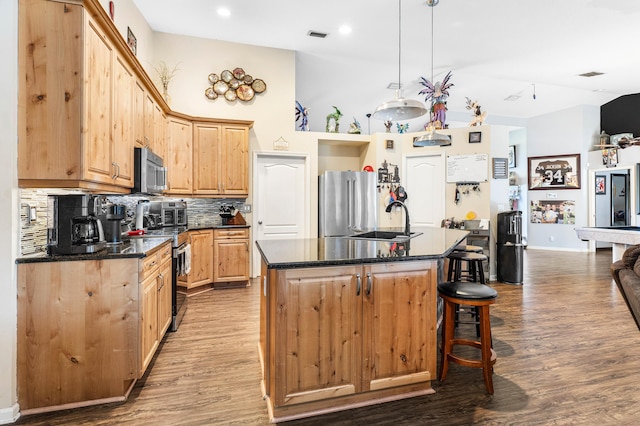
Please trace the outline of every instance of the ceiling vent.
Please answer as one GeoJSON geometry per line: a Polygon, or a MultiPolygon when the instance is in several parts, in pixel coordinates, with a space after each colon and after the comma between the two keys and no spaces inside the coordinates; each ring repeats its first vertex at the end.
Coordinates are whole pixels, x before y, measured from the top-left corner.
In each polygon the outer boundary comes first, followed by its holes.
{"type": "Polygon", "coordinates": [[[579,75],[579,76],[586,77],[592,77],[597,76],[605,74],[601,72],[591,71],[592,72],[588,72],[580,74],[579,75]]]}
{"type": "Polygon", "coordinates": [[[322,38],[323,38],[327,37],[328,33],[325,33],[317,31],[309,30],[311,31],[308,31],[307,35],[311,37],[322,38]]]}

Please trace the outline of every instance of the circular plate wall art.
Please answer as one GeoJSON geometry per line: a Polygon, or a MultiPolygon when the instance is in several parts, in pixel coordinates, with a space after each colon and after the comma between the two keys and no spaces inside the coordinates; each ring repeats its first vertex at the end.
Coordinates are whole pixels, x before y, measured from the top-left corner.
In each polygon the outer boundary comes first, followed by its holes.
{"type": "Polygon", "coordinates": [[[261,79],[255,78],[251,75],[246,73],[242,67],[235,67],[231,72],[228,68],[218,74],[214,73],[210,73],[207,78],[209,86],[205,91],[205,97],[210,100],[215,100],[219,97],[224,97],[225,101],[232,102],[238,100],[248,102],[254,99],[255,95],[265,92],[267,87],[265,82],[261,79]]]}

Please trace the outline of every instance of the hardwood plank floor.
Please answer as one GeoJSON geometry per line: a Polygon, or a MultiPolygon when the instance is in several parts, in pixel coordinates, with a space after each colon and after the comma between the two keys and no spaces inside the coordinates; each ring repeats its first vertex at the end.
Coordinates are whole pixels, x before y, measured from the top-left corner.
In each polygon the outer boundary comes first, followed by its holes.
{"type": "MultiPolygon", "coordinates": [[[[524,286],[491,283],[500,296],[491,309],[492,332],[498,359],[494,369],[494,396],[486,395],[481,371],[452,364],[445,383],[433,382],[436,394],[286,423],[290,425],[468,425],[472,424],[581,425],[636,425],[640,416],[640,334],[609,274],[611,251],[592,254],[527,250],[525,254],[524,286]]],[[[211,291],[191,298],[185,319],[178,333],[169,334],[144,380],[138,382],[128,402],[24,417],[16,423],[22,425],[268,425],[267,409],[260,392],[260,369],[257,352],[259,307],[258,300],[260,285],[249,288],[211,291]]],[[[460,333],[474,335],[473,325],[463,325],[460,333]]]]}

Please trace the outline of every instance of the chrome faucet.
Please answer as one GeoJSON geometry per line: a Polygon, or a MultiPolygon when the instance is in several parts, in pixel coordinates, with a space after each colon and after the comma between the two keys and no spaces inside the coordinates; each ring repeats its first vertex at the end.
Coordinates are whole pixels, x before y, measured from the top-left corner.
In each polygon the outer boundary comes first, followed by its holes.
{"type": "Polygon", "coordinates": [[[386,209],[386,212],[389,213],[391,212],[393,206],[396,205],[403,207],[405,212],[405,229],[404,233],[408,238],[410,235],[410,227],[409,212],[407,207],[403,202],[399,201],[396,200],[389,204],[386,209]]]}

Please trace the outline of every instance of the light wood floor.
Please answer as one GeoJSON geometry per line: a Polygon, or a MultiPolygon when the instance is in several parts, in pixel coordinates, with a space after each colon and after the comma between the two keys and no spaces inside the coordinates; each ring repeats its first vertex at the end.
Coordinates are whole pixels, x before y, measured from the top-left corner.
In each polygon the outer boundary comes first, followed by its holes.
{"type": "MultiPolygon", "coordinates": [[[[499,300],[491,308],[492,333],[498,358],[494,377],[495,395],[485,394],[481,371],[452,364],[445,383],[433,382],[436,394],[294,422],[287,425],[468,425],[472,424],[501,425],[624,425],[640,423],[640,334],[609,274],[611,253],[607,251],[591,254],[527,250],[525,254],[525,278],[523,286],[492,283],[499,293],[499,300]]],[[[260,370],[257,352],[259,286],[255,285],[246,289],[216,290],[191,298],[188,312],[178,333],[168,335],[144,381],[139,381],[128,402],[20,418],[17,425],[268,425],[267,411],[260,392],[260,370]]],[[[463,326],[462,333],[473,333],[473,326],[463,326]]]]}

